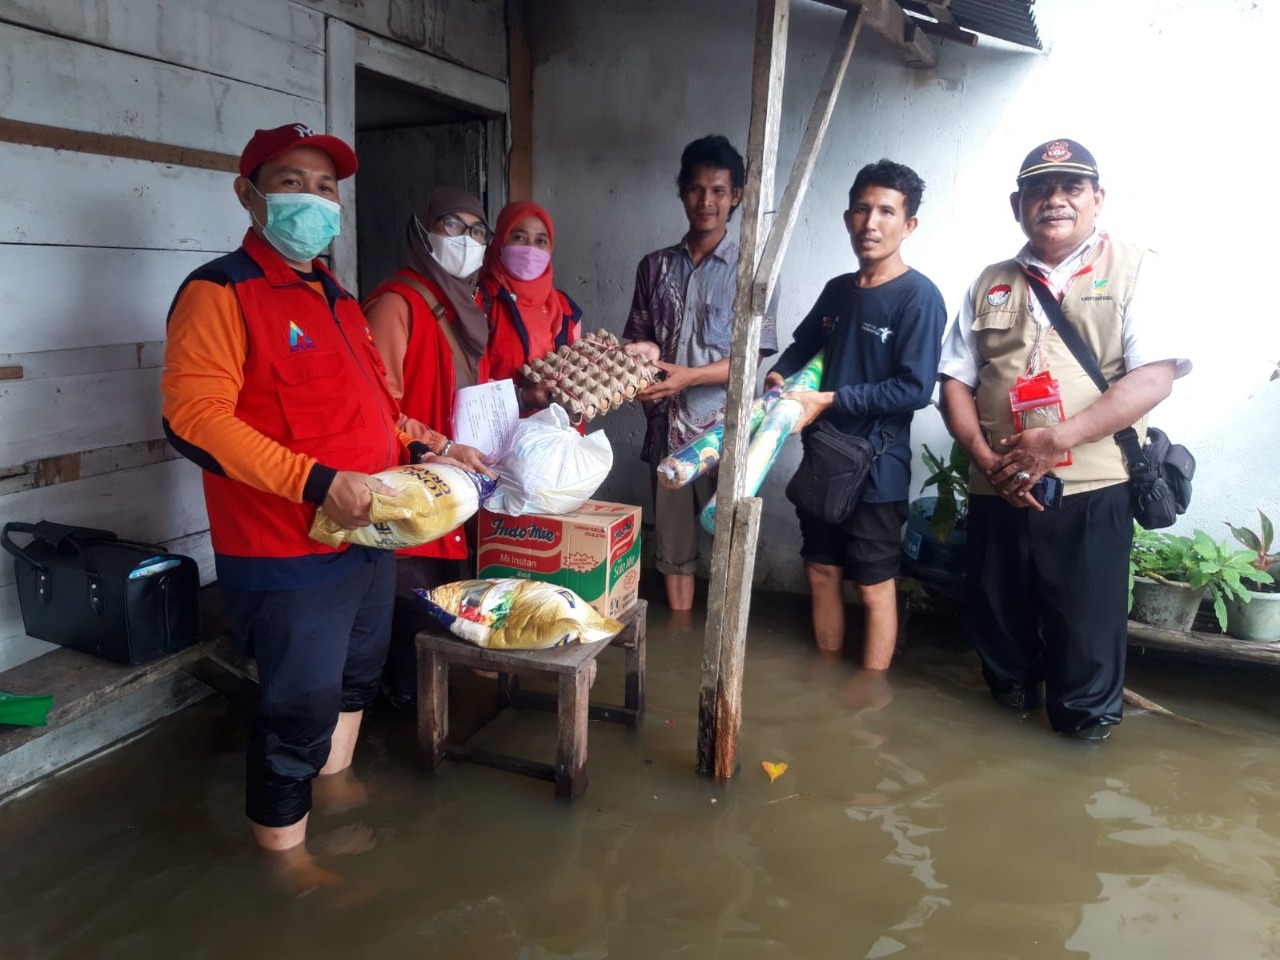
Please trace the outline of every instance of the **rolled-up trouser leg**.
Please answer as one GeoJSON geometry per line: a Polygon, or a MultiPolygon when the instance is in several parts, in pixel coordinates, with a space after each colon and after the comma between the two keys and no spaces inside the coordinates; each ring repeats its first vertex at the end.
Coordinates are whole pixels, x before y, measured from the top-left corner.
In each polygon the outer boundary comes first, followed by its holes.
{"type": "Polygon", "coordinates": [[[1046,708],[1051,725],[1059,732],[1069,732],[1097,722],[1116,724],[1122,719],[1125,662],[1127,649],[1128,565],[1133,532],[1133,519],[1128,484],[1123,483],[1063,498],[1062,508],[1029,517],[1032,548],[1040,589],[1046,651],[1046,708]]]}
{"type": "Polygon", "coordinates": [[[250,732],[246,761],[246,813],[253,822],[268,827],[290,826],[303,818],[311,808],[311,782],[328,758],[331,737],[341,709],[360,709],[375,693],[387,644],[394,587],[394,556],[370,552],[372,559],[342,578],[305,589],[269,591],[224,590],[232,627],[257,660],[259,697],[250,732]],[[358,650],[350,667],[352,647],[358,650]]]}

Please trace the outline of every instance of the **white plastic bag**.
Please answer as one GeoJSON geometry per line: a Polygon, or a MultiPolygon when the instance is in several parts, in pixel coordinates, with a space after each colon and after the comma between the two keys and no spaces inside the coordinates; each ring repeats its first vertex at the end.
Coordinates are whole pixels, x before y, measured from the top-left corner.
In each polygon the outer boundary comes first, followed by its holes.
{"type": "Polygon", "coordinates": [[[492,468],[499,478],[495,492],[484,502],[487,509],[512,516],[535,513],[561,515],[575,511],[593,495],[609,474],[613,460],[612,450],[605,433],[598,431],[584,437],[571,427],[568,416],[562,407],[554,404],[519,423],[506,450],[492,468]]]}

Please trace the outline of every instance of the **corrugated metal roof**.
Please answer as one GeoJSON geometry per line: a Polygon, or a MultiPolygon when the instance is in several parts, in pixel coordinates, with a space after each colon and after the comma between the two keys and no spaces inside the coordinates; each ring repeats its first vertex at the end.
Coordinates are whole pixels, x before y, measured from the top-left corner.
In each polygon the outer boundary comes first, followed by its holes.
{"type": "MultiPolygon", "coordinates": [[[[958,26],[967,30],[1038,50],[1042,48],[1033,10],[1034,0],[950,0],[948,7],[958,26]]],[[[909,12],[933,18],[925,3],[914,0],[899,0],[902,7],[909,12]]]]}

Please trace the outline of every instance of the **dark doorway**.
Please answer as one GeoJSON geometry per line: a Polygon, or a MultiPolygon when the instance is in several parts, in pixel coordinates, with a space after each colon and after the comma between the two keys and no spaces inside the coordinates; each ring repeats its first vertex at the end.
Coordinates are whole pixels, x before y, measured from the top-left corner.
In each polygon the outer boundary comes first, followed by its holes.
{"type": "Polygon", "coordinates": [[[364,70],[356,70],[356,149],[361,163],[356,175],[357,255],[358,287],[363,296],[402,266],[405,228],[410,211],[437,186],[462,187],[478,195],[489,211],[494,212],[488,179],[490,150],[502,147],[490,144],[492,119],[431,95],[428,91],[364,70]]]}

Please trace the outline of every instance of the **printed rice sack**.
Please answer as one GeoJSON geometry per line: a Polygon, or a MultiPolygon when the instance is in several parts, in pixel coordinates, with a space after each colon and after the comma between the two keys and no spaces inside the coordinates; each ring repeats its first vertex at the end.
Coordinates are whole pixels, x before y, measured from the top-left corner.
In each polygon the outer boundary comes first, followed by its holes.
{"type": "Polygon", "coordinates": [[[482,647],[502,649],[543,649],[574,642],[597,642],[610,639],[622,630],[622,624],[597,612],[571,590],[553,584],[523,579],[458,581],[429,590],[417,587],[414,591],[432,616],[456,636],[482,647]]]}
{"type": "Polygon", "coordinates": [[[494,489],[494,480],[447,464],[430,463],[399,466],[371,475],[397,492],[394,496],[374,492],[370,525],[353,530],[344,529],[326,515],[323,508],[318,509],[309,534],[311,538],[330,546],[338,546],[343,542],[384,549],[395,549],[418,546],[439,539],[473,516],[481,503],[494,489]]]}

